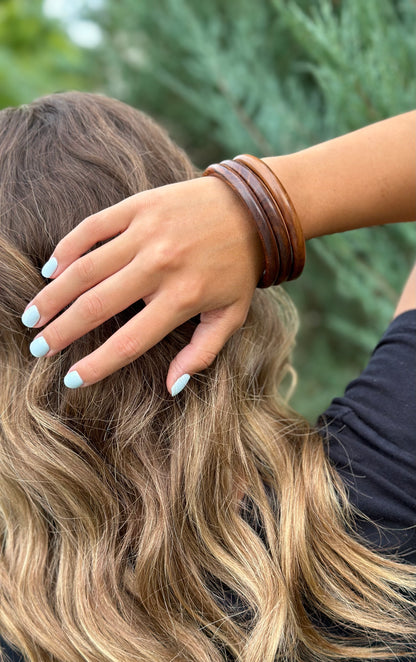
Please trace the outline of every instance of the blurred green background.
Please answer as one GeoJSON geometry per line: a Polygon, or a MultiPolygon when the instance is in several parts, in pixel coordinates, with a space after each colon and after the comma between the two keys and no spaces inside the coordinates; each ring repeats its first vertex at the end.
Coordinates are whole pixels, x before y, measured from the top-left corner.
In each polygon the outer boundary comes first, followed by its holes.
{"type": "MultiPolygon", "coordinates": [[[[154,2],[127,0],[0,0],[0,107],[26,103],[43,94],[71,89],[100,92],[119,98],[153,115],[200,167],[245,151],[261,156],[290,153],[413,108],[416,96],[416,5],[413,0],[215,0],[158,0],[154,2]]],[[[302,279],[283,285],[298,305],[301,323],[294,360],[300,380],[291,404],[312,421],[363,367],[391,318],[400,292],[416,255],[415,225],[403,223],[333,235],[308,241],[306,266],[302,279]]]]}

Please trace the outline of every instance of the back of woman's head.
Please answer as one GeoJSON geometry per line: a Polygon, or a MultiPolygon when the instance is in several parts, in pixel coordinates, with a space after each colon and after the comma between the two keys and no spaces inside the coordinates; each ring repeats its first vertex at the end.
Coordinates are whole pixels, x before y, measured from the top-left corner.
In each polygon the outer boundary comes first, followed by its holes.
{"type": "Polygon", "coordinates": [[[297,327],[296,311],[281,287],[256,291],[244,326],[231,337],[210,367],[194,376],[180,396],[172,399],[165,386],[168,365],[193,334],[199,317],[190,319],[135,361],[98,383],[83,389],[66,389],[62,379],[72,365],[97,348],[145,305],[142,299],[97,327],[52,357],[35,360],[28,350],[34,332],[23,327],[20,317],[26,305],[46,284],[39,272],[60,239],[86,217],[138,192],[200,175],[186,155],[150,117],[115,100],[96,95],[72,92],[47,96],[24,107],[0,111],[0,501],[2,548],[0,559],[0,631],[32,660],[87,661],[220,661],[225,649],[247,661],[272,661],[277,652],[286,660],[329,660],[340,654],[351,657],[352,646],[336,648],[311,627],[310,614],[317,610],[363,629],[371,627],[395,634],[405,632],[395,587],[410,585],[407,573],[391,560],[383,561],[344,531],[350,514],[344,491],[326,457],[321,437],[287,405],[279,390],[282,379],[291,369],[289,358],[297,327]],[[362,575],[354,580],[345,560],[352,550],[362,575]],[[239,504],[237,494],[243,490],[247,500],[239,504]],[[238,599],[225,602],[231,588],[238,599]]]}

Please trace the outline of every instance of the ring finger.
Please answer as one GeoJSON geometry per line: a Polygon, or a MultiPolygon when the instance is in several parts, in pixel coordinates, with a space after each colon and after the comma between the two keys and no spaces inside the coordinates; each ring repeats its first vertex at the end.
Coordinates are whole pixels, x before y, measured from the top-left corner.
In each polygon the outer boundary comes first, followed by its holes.
{"type": "Polygon", "coordinates": [[[133,361],[159,342],[172,331],[191,317],[190,309],[185,306],[179,306],[169,290],[153,298],[145,307],[145,308],[133,317],[99,347],[70,368],[64,380],[65,385],[72,389],[81,386],[88,386],[101,380],[133,361]]]}

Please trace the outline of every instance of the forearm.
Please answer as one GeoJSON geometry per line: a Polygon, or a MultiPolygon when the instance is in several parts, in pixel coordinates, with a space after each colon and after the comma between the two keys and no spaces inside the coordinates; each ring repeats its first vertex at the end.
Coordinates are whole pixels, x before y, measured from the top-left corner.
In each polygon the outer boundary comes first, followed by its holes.
{"type": "Polygon", "coordinates": [[[262,159],[277,175],[285,187],[297,211],[306,239],[362,227],[415,220],[416,216],[416,110],[376,123],[350,133],[292,154],[262,159]]]}

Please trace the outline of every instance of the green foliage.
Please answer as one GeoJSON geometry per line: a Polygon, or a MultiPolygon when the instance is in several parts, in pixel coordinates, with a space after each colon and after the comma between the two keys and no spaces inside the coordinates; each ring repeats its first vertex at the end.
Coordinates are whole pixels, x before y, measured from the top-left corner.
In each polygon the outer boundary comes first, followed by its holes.
{"type": "MultiPolygon", "coordinates": [[[[262,156],[292,152],[413,108],[415,96],[416,41],[414,37],[416,10],[412,0],[256,0],[212,0],[208,4],[194,0],[160,0],[156,3],[140,3],[135,0],[106,1],[95,17],[105,35],[96,63],[104,74],[108,92],[152,114],[167,127],[200,167],[245,151],[262,156]]],[[[301,313],[301,327],[294,359],[300,377],[293,404],[313,421],[334,395],[341,394],[346,384],[364,367],[375,344],[390,321],[399,294],[415,256],[416,235],[409,223],[354,231],[308,241],[307,264],[302,279],[284,286],[296,301],[301,313]]]]}
{"type": "Polygon", "coordinates": [[[389,0],[350,0],[336,4],[326,0],[307,2],[280,0],[232,0],[201,3],[196,0],[160,0],[156,3],[138,3],[134,0],[120,0],[117,4],[108,0],[95,16],[105,34],[100,63],[104,70],[109,91],[165,119],[182,137],[183,143],[195,157],[205,161],[207,151],[217,157],[245,149],[263,156],[295,150],[412,108],[414,102],[415,86],[414,82],[416,45],[413,35],[416,15],[412,1],[393,2],[389,0]]]}
{"type": "Polygon", "coordinates": [[[88,77],[85,66],[85,54],[72,43],[59,23],[44,16],[41,0],[0,0],[0,107],[11,106],[29,102],[40,95],[72,88],[85,89],[91,84],[92,79],[88,77]]]}

